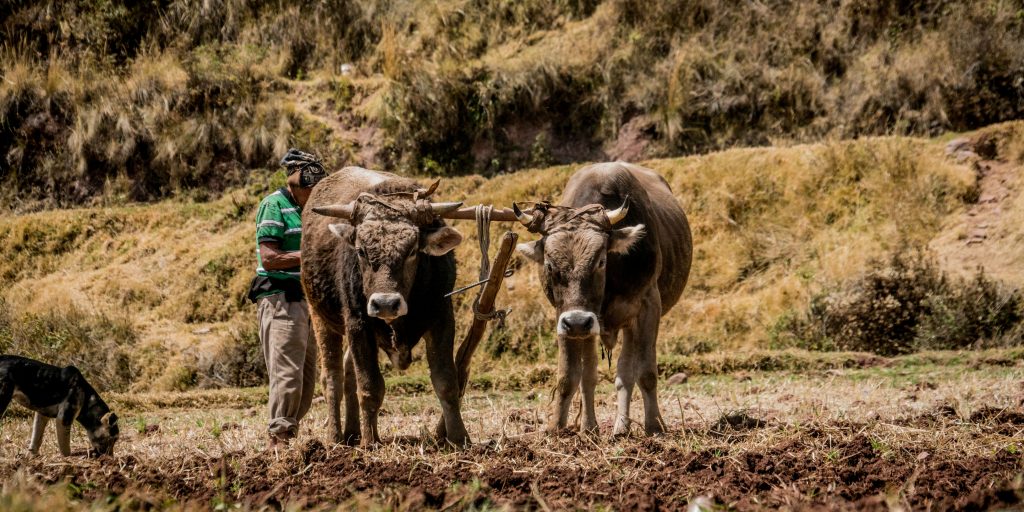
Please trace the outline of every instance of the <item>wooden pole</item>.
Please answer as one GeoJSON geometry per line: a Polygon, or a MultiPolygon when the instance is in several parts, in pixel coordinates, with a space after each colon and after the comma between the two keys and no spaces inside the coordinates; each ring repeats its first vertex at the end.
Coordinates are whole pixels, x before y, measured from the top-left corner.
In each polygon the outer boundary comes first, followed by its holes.
{"type": "MultiPolygon", "coordinates": [[[[444,214],[443,217],[447,219],[466,220],[476,220],[476,206],[472,207],[463,207],[455,211],[444,214]]],[[[506,208],[496,208],[491,211],[490,216],[490,221],[497,221],[510,222],[518,220],[512,209],[506,208]]],[[[532,212],[532,209],[527,209],[526,213],[532,212]]]]}
{"type": "MultiPolygon", "coordinates": [[[[518,236],[515,232],[507,231],[502,238],[501,243],[490,270],[487,282],[483,285],[477,309],[480,314],[485,316],[491,314],[494,310],[494,301],[503,281],[505,272],[511,258],[518,236]]],[[[459,347],[456,359],[460,396],[464,395],[469,377],[471,359],[485,331],[489,319],[479,317],[474,313],[473,321],[464,339],[459,347]]]]}

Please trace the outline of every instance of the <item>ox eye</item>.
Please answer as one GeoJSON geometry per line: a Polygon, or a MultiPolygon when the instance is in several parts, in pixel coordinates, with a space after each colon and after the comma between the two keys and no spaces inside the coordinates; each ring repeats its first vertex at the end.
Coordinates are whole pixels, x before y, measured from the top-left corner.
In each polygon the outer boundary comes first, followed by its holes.
{"type": "Polygon", "coordinates": [[[367,258],[367,254],[364,248],[362,247],[357,247],[357,252],[360,258],[366,259],[367,258]]]}

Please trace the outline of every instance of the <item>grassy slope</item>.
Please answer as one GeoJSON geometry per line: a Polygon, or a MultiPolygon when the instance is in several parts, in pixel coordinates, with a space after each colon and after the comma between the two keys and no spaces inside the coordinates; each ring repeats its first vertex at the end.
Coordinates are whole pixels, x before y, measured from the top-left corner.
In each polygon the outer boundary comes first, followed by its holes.
{"type": "Polygon", "coordinates": [[[590,159],[619,158],[634,160],[741,146],[887,134],[931,134],[972,129],[1024,115],[1021,74],[1024,69],[1024,15],[1019,2],[955,2],[947,0],[896,2],[770,0],[758,3],[711,0],[532,0],[510,1],[446,0],[425,6],[416,1],[308,0],[288,4],[189,0],[126,5],[108,0],[20,3],[0,6],[0,181],[7,206],[22,211],[51,206],[92,205],[168,197],[183,188],[222,191],[245,182],[254,169],[267,168],[291,144],[316,149],[331,165],[348,162],[433,174],[488,173],[590,159]]]}
{"type": "MultiPolygon", "coordinates": [[[[925,245],[964,212],[977,178],[969,163],[959,164],[944,156],[943,141],[889,137],[778,148],[739,149],[699,156],[646,162],[666,178],[689,214],[696,244],[693,277],[681,303],[662,320],[661,353],[667,356],[724,348],[767,348],[769,327],[786,311],[801,307],[819,287],[857,276],[868,260],[904,244],[925,245]]],[[[150,205],[51,211],[0,219],[0,275],[7,284],[2,295],[15,312],[77,309],[131,321],[139,335],[130,355],[137,389],[173,389],[195,384],[195,372],[214,364],[231,345],[253,337],[253,308],[242,299],[253,269],[251,224],[260,190],[236,190],[207,203],[169,200],[150,205]]],[[[552,353],[550,308],[542,298],[535,269],[522,263],[497,303],[514,308],[506,331],[495,333],[485,343],[480,360],[536,360],[552,353]]],[[[557,198],[565,181],[575,167],[562,166],[490,178],[466,177],[444,180],[438,197],[507,206],[513,200],[557,198]]],[[[458,249],[461,284],[473,280],[479,259],[474,228],[469,222],[458,224],[468,240],[458,249]]],[[[1003,216],[1010,232],[1024,210],[1017,199],[1008,202],[1003,216]]],[[[458,298],[460,333],[468,320],[469,293],[458,298]]],[[[1019,125],[1011,123],[988,131],[1018,133],[1019,125]]],[[[1019,275],[1008,271],[1004,277],[1020,284],[1019,275]]],[[[507,226],[494,226],[494,237],[507,226]]]]}

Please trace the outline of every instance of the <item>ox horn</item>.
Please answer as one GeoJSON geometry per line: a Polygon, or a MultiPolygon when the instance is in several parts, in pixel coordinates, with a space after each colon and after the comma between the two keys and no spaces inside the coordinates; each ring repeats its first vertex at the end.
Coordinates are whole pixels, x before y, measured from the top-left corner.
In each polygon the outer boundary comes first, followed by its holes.
{"type": "Polygon", "coordinates": [[[610,225],[614,225],[623,219],[627,215],[629,208],[629,196],[627,195],[624,200],[621,206],[615,210],[607,211],[606,215],[610,225]]]}
{"type": "Polygon", "coordinates": [[[346,219],[351,219],[354,211],[355,203],[354,201],[347,204],[338,204],[318,207],[314,207],[312,210],[316,213],[321,215],[346,219]]]}
{"type": "Polygon", "coordinates": [[[533,222],[535,218],[532,214],[529,214],[522,211],[514,201],[512,207],[515,215],[519,222],[525,226],[529,227],[533,222]]]}
{"type": "Polygon", "coordinates": [[[427,188],[421,188],[417,190],[417,198],[422,199],[426,199],[434,193],[438,187],[441,180],[442,179],[438,178],[427,188]]]}
{"type": "Polygon", "coordinates": [[[463,202],[442,202],[436,203],[432,202],[430,203],[431,211],[436,215],[443,217],[447,214],[456,211],[462,206],[463,202]]]}

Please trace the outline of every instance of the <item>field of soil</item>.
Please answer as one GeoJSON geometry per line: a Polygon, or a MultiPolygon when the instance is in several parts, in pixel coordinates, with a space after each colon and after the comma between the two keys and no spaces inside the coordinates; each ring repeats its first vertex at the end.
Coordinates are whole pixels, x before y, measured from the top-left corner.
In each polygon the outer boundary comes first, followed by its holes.
{"type": "MultiPolygon", "coordinates": [[[[439,411],[433,395],[390,386],[381,420],[383,444],[371,450],[325,444],[325,407],[319,399],[292,449],[265,451],[263,388],[165,394],[112,395],[111,401],[122,415],[122,439],[114,458],[84,459],[85,435],[75,430],[72,458],[59,458],[51,431],[39,457],[26,455],[30,419],[14,407],[3,421],[0,448],[1,508],[6,510],[113,509],[327,509],[337,507],[367,509],[642,509],[703,509],[974,510],[1022,506],[1024,462],[1024,353],[1004,350],[874,360],[862,368],[796,371],[745,371],[662,380],[660,399],[671,433],[657,438],[644,437],[638,425],[629,437],[614,439],[609,435],[614,408],[613,390],[606,373],[598,395],[600,434],[592,437],[568,430],[550,436],[541,430],[549,396],[546,383],[534,389],[475,391],[468,393],[464,414],[475,444],[464,451],[437,446],[427,434],[439,411]]],[[[637,399],[633,418],[643,409],[637,399]]]]}

